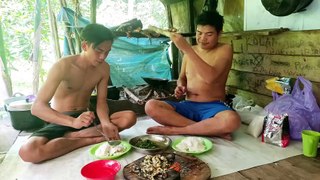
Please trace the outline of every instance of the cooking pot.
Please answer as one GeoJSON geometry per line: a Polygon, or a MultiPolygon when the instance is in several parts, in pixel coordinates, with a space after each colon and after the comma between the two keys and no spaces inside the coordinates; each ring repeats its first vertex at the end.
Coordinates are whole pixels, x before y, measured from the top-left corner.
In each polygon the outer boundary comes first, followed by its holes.
{"type": "Polygon", "coordinates": [[[272,14],[276,16],[286,16],[296,12],[299,12],[305,10],[305,8],[314,0],[261,0],[262,3],[266,10],[270,12],[272,14]]]}
{"type": "Polygon", "coordinates": [[[146,77],[142,77],[143,80],[150,85],[154,87],[164,86],[167,85],[167,84],[169,80],[167,79],[156,78],[146,77]]]}

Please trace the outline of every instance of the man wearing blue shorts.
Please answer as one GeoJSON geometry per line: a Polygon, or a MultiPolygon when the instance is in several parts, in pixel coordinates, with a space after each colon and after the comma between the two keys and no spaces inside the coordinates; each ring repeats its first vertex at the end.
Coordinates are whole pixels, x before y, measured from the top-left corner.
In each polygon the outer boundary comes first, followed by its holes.
{"type": "Polygon", "coordinates": [[[241,122],[238,114],[225,103],[225,88],[227,79],[232,63],[233,54],[232,47],[228,44],[218,42],[219,38],[221,34],[224,20],[222,16],[217,12],[204,12],[197,17],[196,26],[196,45],[192,46],[179,34],[174,32],[170,32],[170,38],[180,51],[184,54],[180,73],[175,91],[176,98],[180,98],[185,97],[185,100],[178,102],[161,101],[152,99],[146,103],[145,110],[149,116],[162,125],[147,128],[147,133],[152,134],[180,135],[178,134],[190,135],[216,136],[231,140],[231,134],[240,127],[241,122]]]}

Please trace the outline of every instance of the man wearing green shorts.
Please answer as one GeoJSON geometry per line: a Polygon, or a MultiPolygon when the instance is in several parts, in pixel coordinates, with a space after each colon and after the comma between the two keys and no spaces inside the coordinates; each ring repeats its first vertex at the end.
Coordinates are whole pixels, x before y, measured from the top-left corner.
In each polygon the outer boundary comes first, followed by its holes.
{"type": "Polygon", "coordinates": [[[80,54],[64,57],[55,63],[48,73],[47,80],[39,91],[31,110],[32,114],[51,124],[34,133],[20,149],[19,154],[22,159],[27,162],[37,163],[64,155],[78,148],[108,140],[115,140],[120,139],[119,132],[132,126],[136,123],[136,117],[134,111],[120,111],[109,115],[109,109],[107,103],[107,89],[110,72],[110,68],[105,60],[109,53],[113,42],[113,36],[111,31],[102,25],[96,24],[89,24],[82,30],[81,37],[82,42],[81,45],[82,51],[80,54]],[[96,114],[89,110],[91,94],[96,88],[97,94],[96,114]],[[107,137],[103,137],[92,124],[95,119],[99,119],[100,123],[98,126],[104,133],[107,137]]]}

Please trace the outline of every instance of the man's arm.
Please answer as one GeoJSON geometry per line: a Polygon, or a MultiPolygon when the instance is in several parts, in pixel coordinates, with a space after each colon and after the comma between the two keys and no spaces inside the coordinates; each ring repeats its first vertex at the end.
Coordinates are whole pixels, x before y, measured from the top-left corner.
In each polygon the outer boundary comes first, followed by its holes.
{"type": "Polygon", "coordinates": [[[186,68],[186,63],[187,63],[185,59],[183,57],[182,64],[178,80],[177,81],[177,87],[175,89],[175,97],[178,99],[182,98],[185,94],[187,91],[187,85],[186,68]]]}
{"type": "Polygon", "coordinates": [[[186,61],[184,57],[182,60],[182,63],[180,71],[179,77],[177,81],[177,86],[185,86],[186,88],[187,84],[186,71],[186,61]]]}
{"type": "MultiPolygon", "coordinates": [[[[107,71],[101,80],[97,85],[97,98],[96,111],[99,118],[101,122],[101,124],[108,123],[110,123],[109,113],[109,109],[107,103],[107,98],[108,82],[109,74],[109,70],[108,68],[108,73],[107,71]]],[[[109,66],[108,67],[109,69],[109,66]]]]}
{"type": "Polygon", "coordinates": [[[61,59],[59,62],[53,65],[48,74],[47,79],[37,94],[37,97],[35,101],[32,106],[31,110],[32,114],[48,122],[53,123],[54,123],[66,126],[74,127],[76,128],[73,123],[74,118],[60,113],[56,111],[50,107],[49,103],[57,89],[60,83],[63,79],[64,73],[64,64],[63,64],[61,59]]]}
{"type": "Polygon", "coordinates": [[[222,73],[230,66],[232,58],[232,48],[228,45],[224,45],[218,48],[220,49],[215,53],[218,53],[214,56],[220,58],[213,64],[209,64],[202,59],[194,50],[190,44],[186,41],[184,37],[177,33],[171,33],[170,39],[175,43],[175,45],[185,54],[183,55],[188,57],[188,61],[192,61],[193,65],[194,63],[194,68],[197,72],[202,78],[204,80],[209,84],[219,78],[222,73]],[[210,74],[210,76],[207,75],[210,74]]]}
{"type": "Polygon", "coordinates": [[[97,100],[96,109],[101,125],[103,131],[105,135],[110,139],[107,140],[113,140],[120,139],[118,128],[112,123],[110,118],[109,115],[109,110],[107,102],[107,98],[108,82],[110,74],[110,65],[109,67],[108,63],[106,67],[107,71],[103,71],[104,73],[102,80],[98,83],[97,88],[97,100]]]}

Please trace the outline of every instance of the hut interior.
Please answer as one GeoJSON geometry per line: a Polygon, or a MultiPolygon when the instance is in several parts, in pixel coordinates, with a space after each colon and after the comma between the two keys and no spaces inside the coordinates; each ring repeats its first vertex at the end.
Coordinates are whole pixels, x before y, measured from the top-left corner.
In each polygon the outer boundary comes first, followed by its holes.
{"type": "MultiPolygon", "coordinates": [[[[293,83],[300,75],[312,83],[312,91],[319,106],[320,104],[320,21],[316,21],[320,14],[320,1],[303,0],[295,4],[291,0],[286,0],[291,6],[276,6],[279,1],[268,1],[274,3],[273,5],[263,0],[259,1],[243,0],[160,0],[166,8],[168,23],[168,28],[175,28],[180,33],[184,34],[191,44],[195,44],[195,18],[204,10],[215,9],[223,15],[225,23],[221,37],[221,41],[232,45],[234,54],[231,70],[228,76],[226,90],[227,94],[238,96],[252,101],[252,106],[257,105],[263,108],[273,101],[272,91],[266,87],[268,79],[285,77],[291,79],[293,83]]],[[[261,142],[261,136],[255,137],[247,133],[248,124],[243,123],[234,141],[228,141],[213,137],[209,139],[213,142],[213,149],[206,153],[192,156],[200,159],[208,165],[211,171],[210,179],[226,180],[231,179],[320,179],[320,152],[318,147],[318,156],[310,158],[303,155],[301,141],[292,140],[287,148],[279,147],[261,142]]],[[[8,151],[4,153],[0,169],[0,179],[81,179],[80,169],[85,164],[95,159],[89,155],[90,147],[84,147],[59,158],[40,164],[31,164],[23,162],[18,155],[18,150],[22,143],[25,142],[30,132],[20,131],[12,131],[13,136],[17,137],[8,151]],[[71,169],[66,171],[66,165],[71,169]]],[[[118,99],[119,91],[110,85],[110,92],[114,91],[116,98],[107,100],[112,111],[131,109],[135,110],[139,115],[137,126],[121,134],[123,139],[128,141],[131,137],[144,134],[147,127],[155,123],[148,117],[144,115],[144,100],[155,97],[149,92],[159,94],[152,85],[140,86],[135,89],[125,88],[120,88],[131,101],[118,99]],[[145,94],[134,93],[136,89],[145,91],[145,94]]],[[[152,39],[167,38],[164,35],[145,29],[133,31],[130,23],[139,24],[135,18],[115,28],[117,36],[138,38],[148,38],[152,39]]],[[[182,61],[182,54],[172,43],[169,48],[172,63],[169,84],[160,87],[167,96],[162,98],[169,98],[179,74],[182,61]]],[[[122,168],[133,161],[145,155],[134,151],[130,152],[117,160],[121,162],[122,168]]],[[[95,5],[96,1],[92,0],[91,22],[96,22],[95,5]]],[[[70,51],[77,51],[76,45],[68,38],[70,51]]],[[[117,174],[116,179],[124,179],[123,172],[117,174]]],[[[174,140],[180,136],[170,136],[174,140]]]]}

